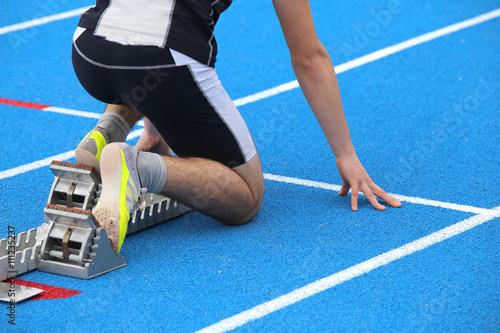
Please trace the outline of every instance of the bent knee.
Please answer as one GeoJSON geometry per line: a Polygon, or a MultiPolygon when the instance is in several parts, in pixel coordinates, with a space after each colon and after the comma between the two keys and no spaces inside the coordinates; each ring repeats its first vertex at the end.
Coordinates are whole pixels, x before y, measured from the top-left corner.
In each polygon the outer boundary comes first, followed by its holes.
{"type": "Polygon", "coordinates": [[[222,224],[229,226],[233,226],[242,225],[247,223],[251,221],[257,214],[260,210],[262,205],[264,194],[264,189],[262,186],[262,190],[257,193],[248,209],[241,214],[236,215],[232,218],[229,219],[219,220],[222,224]]]}
{"type": "Polygon", "coordinates": [[[262,205],[265,189],[264,179],[262,169],[260,162],[259,156],[255,155],[250,161],[243,165],[232,169],[239,174],[246,183],[250,191],[250,195],[247,202],[243,206],[238,213],[234,214],[230,219],[220,220],[222,224],[231,226],[240,225],[247,223],[255,217],[259,211],[262,205]]]}

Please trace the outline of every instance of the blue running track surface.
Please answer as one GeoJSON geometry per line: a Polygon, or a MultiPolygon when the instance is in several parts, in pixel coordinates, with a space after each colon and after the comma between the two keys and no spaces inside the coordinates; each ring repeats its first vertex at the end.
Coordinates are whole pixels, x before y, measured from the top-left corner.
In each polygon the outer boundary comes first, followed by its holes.
{"type": "MultiPolygon", "coordinates": [[[[0,306],[0,332],[155,332],[221,332],[232,330],[239,332],[500,332],[500,261],[499,240],[500,202],[500,4],[497,0],[431,1],[394,0],[354,1],[310,0],[317,31],[336,67],[344,108],[358,156],[376,183],[403,201],[403,208],[377,212],[363,196],[357,213],[350,210],[350,198],[336,195],[341,184],[333,155],[301,91],[297,88],[276,91],[275,87],[295,80],[285,42],[270,0],[236,1],[223,16],[216,29],[219,46],[217,73],[245,119],[257,145],[266,175],[266,194],[261,212],[247,225],[229,228],[199,213],[191,213],[126,238],[121,254],[128,259],[128,266],[88,281],[33,271],[19,277],[19,284],[40,285],[47,290],[43,297],[16,304],[14,325],[10,324],[6,304],[0,306]],[[269,89],[276,94],[270,97],[252,96],[269,89]],[[459,23],[454,30],[438,30],[459,23]],[[386,47],[399,46],[392,54],[386,47]],[[440,31],[439,37],[425,34],[440,31]],[[413,44],[400,44],[411,39],[413,44]]],[[[91,98],[76,80],[71,63],[71,40],[79,16],[71,11],[93,5],[89,0],[3,1],[0,7],[0,148],[0,238],[7,237],[9,225],[19,232],[40,226],[53,177],[48,165],[53,158],[75,163],[71,152],[96,122],[105,105],[91,98]]]]}

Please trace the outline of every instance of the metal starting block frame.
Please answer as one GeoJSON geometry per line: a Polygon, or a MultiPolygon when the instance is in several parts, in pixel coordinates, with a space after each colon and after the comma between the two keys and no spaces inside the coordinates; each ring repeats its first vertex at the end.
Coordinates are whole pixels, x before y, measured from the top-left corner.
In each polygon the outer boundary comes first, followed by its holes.
{"type": "MultiPolygon", "coordinates": [[[[50,168],[54,174],[54,180],[44,212],[44,223],[37,228],[16,235],[15,253],[8,246],[8,239],[0,239],[0,281],[6,280],[12,272],[8,267],[15,267],[16,276],[37,269],[41,271],[85,279],[90,279],[126,265],[128,261],[113,250],[105,230],[99,226],[91,211],[98,201],[101,191],[101,179],[94,168],[65,162],[53,161],[50,168]]],[[[132,215],[127,228],[127,235],[137,232],[189,212],[189,208],[158,194],[146,194],[144,198],[146,202],[146,208],[141,211],[137,211],[132,215]]]]}

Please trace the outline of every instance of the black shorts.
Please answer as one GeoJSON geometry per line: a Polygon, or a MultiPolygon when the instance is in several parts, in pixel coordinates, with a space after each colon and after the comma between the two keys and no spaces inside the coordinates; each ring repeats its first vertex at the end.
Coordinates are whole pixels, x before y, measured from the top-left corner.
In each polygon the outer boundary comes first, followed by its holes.
{"type": "Polygon", "coordinates": [[[239,166],[249,161],[256,153],[256,149],[246,124],[232,101],[222,86],[214,69],[182,54],[173,50],[159,48],[155,46],[127,46],[107,41],[103,38],[94,36],[92,31],[79,28],[75,34],[72,53],[73,66],[78,79],[89,94],[100,101],[110,104],[128,104],[136,108],[153,123],[172,150],[180,157],[199,157],[211,159],[230,167],[239,166]]]}

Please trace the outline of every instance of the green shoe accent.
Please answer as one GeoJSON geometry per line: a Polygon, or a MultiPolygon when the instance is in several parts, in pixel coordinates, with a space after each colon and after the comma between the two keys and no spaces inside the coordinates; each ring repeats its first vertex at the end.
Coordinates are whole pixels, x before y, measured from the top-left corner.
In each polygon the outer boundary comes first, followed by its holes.
{"type": "Polygon", "coordinates": [[[93,130],[87,134],[77,147],[75,152],[75,156],[77,160],[77,163],[94,167],[100,173],[100,165],[99,167],[100,157],[103,149],[107,144],[106,138],[104,136],[99,130],[93,130]]]}

